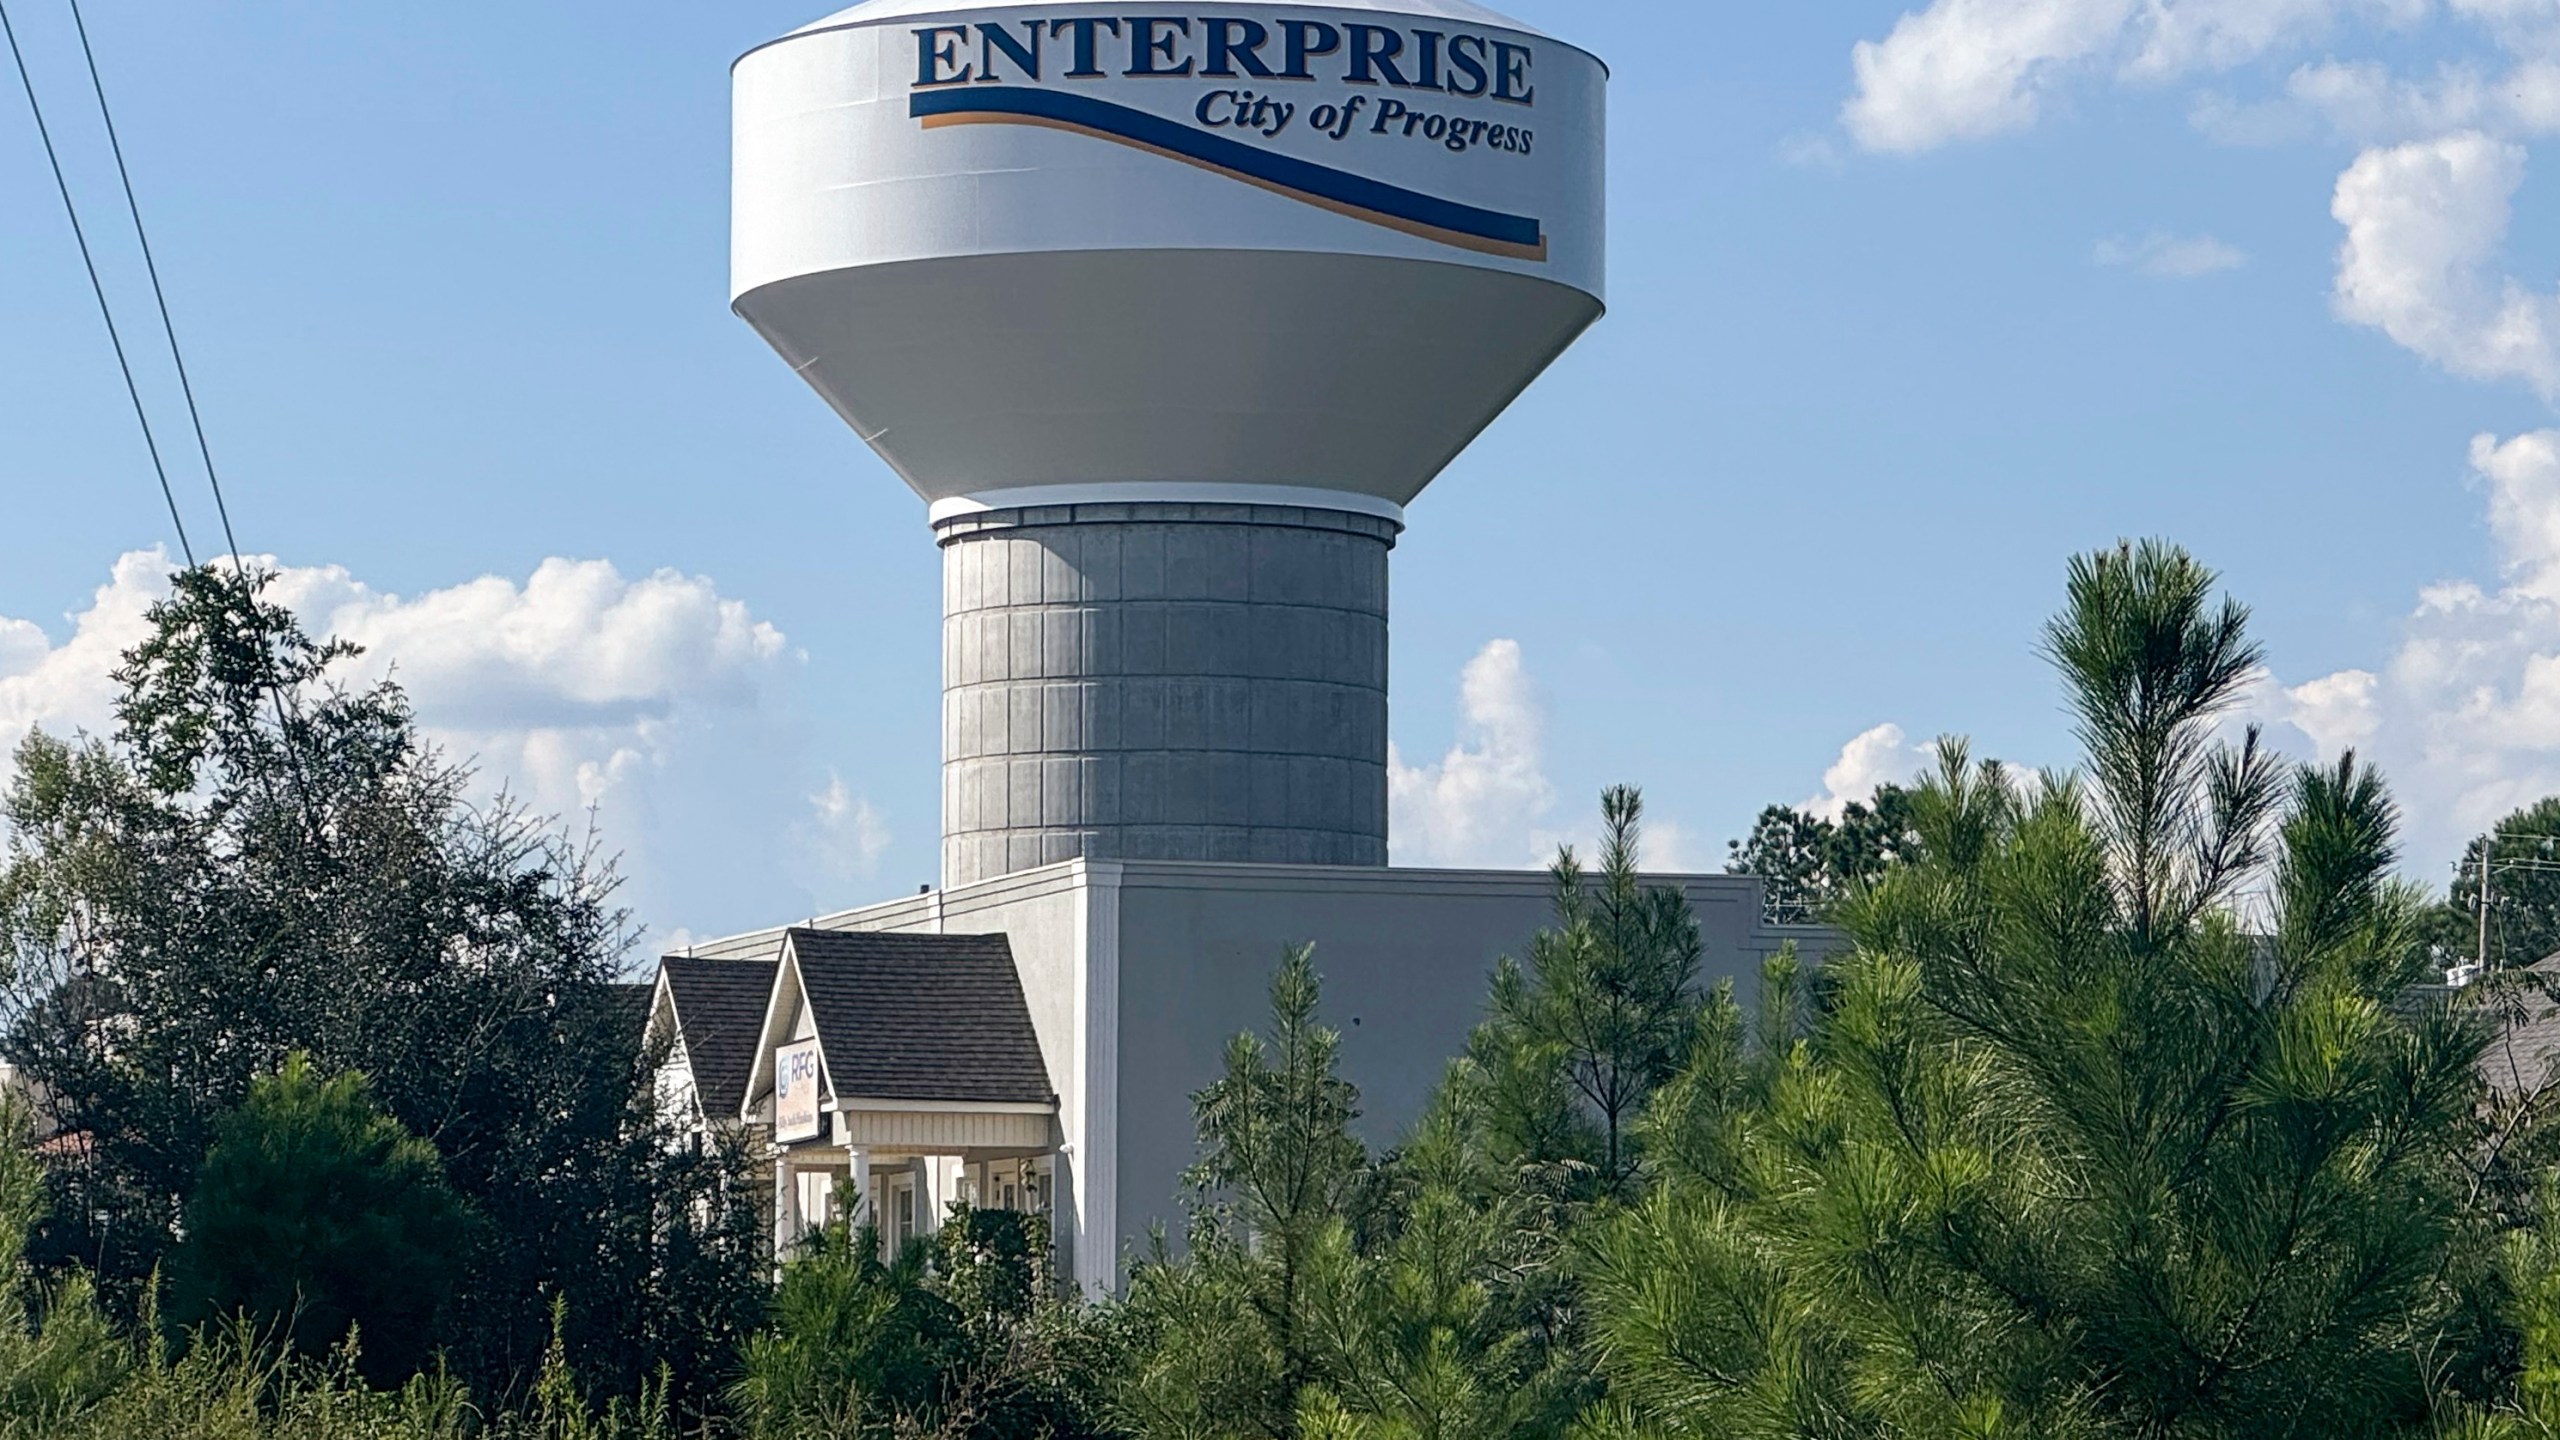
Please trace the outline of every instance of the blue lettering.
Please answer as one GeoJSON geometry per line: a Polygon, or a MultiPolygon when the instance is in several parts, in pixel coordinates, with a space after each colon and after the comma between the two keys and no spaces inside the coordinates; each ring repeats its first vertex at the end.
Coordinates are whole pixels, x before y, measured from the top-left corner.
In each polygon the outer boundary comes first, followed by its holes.
{"type": "Polygon", "coordinates": [[[928,86],[967,81],[971,76],[970,67],[958,61],[959,47],[967,39],[967,28],[963,26],[933,26],[914,31],[919,45],[917,86],[928,86]],[[945,73],[956,64],[956,73],[945,73]]]}
{"type": "Polygon", "coordinates": [[[1066,73],[1067,78],[1100,78],[1106,74],[1097,64],[1096,32],[1099,27],[1108,27],[1109,33],[1116,38],[1122,33],[1119,20],[1094,17],[1080,17],[1050,22],[1050,35],[1071,34],[1072,38],[1071,68],[1066,73]]]}
{"type": "Polygon", "coordinates": [[[1027,80],[1040,81],[1040,21],[1025,21],[1029,36],[1027,46],[999,24],[981,23],[977,26],[980,38],[979,83],[990,83],[999,81],[994,56],[1000,51],[1010,58],[1027,80]]]}
{"type": "Polygon", "coordinates": [[[1124,74],[1130,76],[1181,76],[1192,74],[1193,62],[1185,57],[1177,67],[1158,66],[1159,58],[1170,62],[1178,37],[1188,37],[1190,26],[1188,19],[1156,17],[1128,17],[1131,28],[1131,62],[1124,74]],[[1168,33],[1158,34],[1158,27],[1172,27],[1168,33]]]}
{"type": "Polygon", "coordinates": [[[1346,83],[1376,84],[1381,73],[1389,84],[1403,89],[1411,84],[1393,61],[1403,51],[1404,37],[1396,30],[1371,24],[1350,24],[1346,28],[1352,46],[1346,83]]]}
{"type": "Polygon", "coordinates": [[[1443,33],[1429,30],[1418,30],[1413,33],[1419,44],[1419,69],[1413,88],[1440,91],[1443,87],[1440,74],[1441,43],[1445,37],[1443,33]]]}
{"type": "Polygon", "coordinates": [[[1236,74],[1235,64],[1241,63],[1245,74],[1257,78],[1273,78],[1274,73],[1257,52],[1270,39],[1264,26],[1254,20],[1234,18],[1203,18],[1207,56],[1200,73],[1205,76],[1232,77],[1236,74]]]}
{"type": "Polygon", "coordinates": [[[1526,83],[1532,53],[1525,47],[1497,41],[1493,45],[1495,68],[1494,99],[1526,105],[1534,103],[1535,87],[1526,83]]]}
{"type": "Polygon", "coordinates": [[[1232,123],[1240,106],[1238,92],[1230,90],[1218,90],[1203,95],[1195,109],[1195,119],[1201,124],[1212,127],[1222,127],[1232,123]],[[1216,103],[1222,100],[1226,101],[1228,118],[1212,118],[1212,111],[1216,103]]]}
{"type": "Polygon", "coordinates": [[[1335,53],[1340,48],[1341,34],[1334,26],[1321,22],[1301,20],[1285,20],[1280,23],[1284,39],[1284,66],[1280,77],[1304,80],[1314,78],[1307,62],[1311,58],[1335,53]]]}
{"type": "Polygon", "coordinates": [[[1460,35],[1450,38],[1447,48],[1452,75],[1445,88],[1451,94],[1470,97],[1483,95],[1488,87],[1488,76],[1484,63],[1487,42],[1480,36],[1460,35]],[[1460,84],[1460,76],[1472,81],[1472,89],[1460,84]],[[1467,46],[1473,46],[1473,55],[1467,54],[1467,46]]]}

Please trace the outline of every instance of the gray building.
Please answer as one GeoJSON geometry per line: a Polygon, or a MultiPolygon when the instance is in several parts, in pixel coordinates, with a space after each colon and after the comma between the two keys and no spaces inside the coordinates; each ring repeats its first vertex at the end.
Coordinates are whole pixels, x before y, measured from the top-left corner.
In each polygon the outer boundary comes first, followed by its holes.
{"type": "MultiPolygon", "coordinates": [[[[1550,880],[1536,872],[1077,858],[697,946],[665,963],[677,970],[730,964],[770,985],[754,1074],[739,1090],[735,1122],[772,1135],[777,1101],[774,1057],[794,1043],[820,1042],[827,1072],[816,1121],[774,1145],[778,1235],[864,1207],[888,1231],[928,1229],[952,1200],[1050,1211],[1065,1272],[1093,1291],[1115,1285],[1125,1255],[1157,1222],[1179,1231],[1180,1172],[1194,1158],[1190,1095],[1216,1078],[1227,1038],[1265,1022],[1267,982],[1287,946],[1312,942],[1326,987],[1326,1020],[1342,1033],[1342,1070],[1363,1092],[1362,1128],[1373,1145],[1391,1142],[1412,1120],[1480,1015],[1495,959],[1517,953],[1549,918],[1550,880]],[[803,995],[811,955],[851,934],[898,938],[981,936],[969,959],[910,947],[904,965],[832,973],[824,995],[803,995]],[[989,977],[999,954],[1017,981],[1020,1010],[989,977]],[[926,983],[936,963],[966,968],[939,989],[926,983]],[[828,1011],[865,1019],[830,1030],[828,1011]],[[877,1123],[894,1111],[905,1129],[877,1123]]],[[[1704,980],[1750,981],[1765,958],[1791,940],[1817,954],[1834,943],[1827,930],[1764,923],[1759,881],[1747,876],[1659,876],[1690,899],[1705,943],[1704,980]]]]}

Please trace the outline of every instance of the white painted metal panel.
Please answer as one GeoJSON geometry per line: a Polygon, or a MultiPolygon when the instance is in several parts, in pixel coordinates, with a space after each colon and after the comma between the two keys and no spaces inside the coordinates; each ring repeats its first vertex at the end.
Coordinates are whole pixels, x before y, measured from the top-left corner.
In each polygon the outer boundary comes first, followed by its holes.
{"type": "Polygon", "coordinates": [[[1147,13],[1126,7],[866,5],[749,53],[736,67],[732,291],[735,308],[929,501],[1106,486],[1177,499],[1235,498],[1237,486],[1335,493],[1374,513],[1406,502],[1599,313],[1603,297],[1604,69],[1588,53],[1443,0],[1407,6],[1188,5],[1147,13]]]}

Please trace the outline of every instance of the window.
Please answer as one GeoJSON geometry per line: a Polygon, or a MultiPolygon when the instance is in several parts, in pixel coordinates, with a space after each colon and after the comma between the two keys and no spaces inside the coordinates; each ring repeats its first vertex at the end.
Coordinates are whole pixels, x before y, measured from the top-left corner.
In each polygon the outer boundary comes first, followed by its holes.
{"type": "Polygon", "coordinates": [[[804,1227],[814,1229],[826,1225],[834,1218],[832,1210],[835,1175],[831,1172],[819,1170],[799,1171],[796,1176],[801,1221],[804,1227]]]}
{"type": "Polygon", "coordinates": [[[897,1176],[883,1182],[884,1209],[886,1213],[885,1239],[894,1252],[916,1237],[918,1229],[917,1196],[915,1182],[912,1176],[897,1176]]]}

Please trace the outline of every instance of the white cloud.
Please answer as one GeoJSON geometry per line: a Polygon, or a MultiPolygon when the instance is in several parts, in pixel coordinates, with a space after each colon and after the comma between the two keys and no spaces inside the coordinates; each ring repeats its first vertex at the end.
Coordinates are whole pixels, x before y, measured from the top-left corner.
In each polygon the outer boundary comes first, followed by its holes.
{"type": "MultiPolygon", "coordinates": [[[[1561,846],[1570,845],[1587,864],[1597,852],[1597,807],[1576,811],[1570,823],[1555,825],[1556,791],[1545,770],[1546,713],[1517,641],[1501,637],[1488,642],[1461,670],[1457,741],[1435,762],[1409,766],[1393,743],[1388,750],[1391,863],[1412,866],[1528,868],[1549,865],[1561,846]]],[[[1693,873],[1708,868],[1697,834],[1677,820],[1650,809],[1641,831],[1641,865],[1647,873],[1693,873]]]]}
{"type": "MultiPolygon", "coordinates": [[[[357,642],[366,652],[338,669],[349,682],[394,676],[412,699],[423,734],[457,758],[473,759],[484,795],[501,787],[577,826],[592,807],[607,849],[623,853],[628,902],[655,927],[681,917],[719,925],[733,917],[682,914],[690,905],[755,900],[794,910],[842,903],[841,881],[870,878],[888,838],[879,813],[832,776],[803,831],[777,821],[820,773],[795,730],[788,693],[801,661],[780,632],[703,578],[667,571],[631,578],[606,561],[544,560],[522,584],[494,575],[406,597],[375,589],[339,566],[281,566],[270,596],[295,611],[309,632],[357,642]],[[775,894],[778,877],[821,888],[816,898],[803,891],[775,894]]],[[[57,645],[34,623],[0,617],[0,780],[15,745],[30,729],[112,731],[113,671],[122,653],[147,633],[146,609],[167,593],[168,557],[156,550],[125,554],[57,645]]]]}
{"type": "Polygon", "coordinates": [[[2425,13],[2424,0],[2353,5],[2334,0],[2149,0],[2138,17],[2139,48],[2127,64],[2127,73],[2142,78],[2165,78],[2198,71],[2229,69],[2289,45],[2319,36],[2345,15],[2361,11],[2404,23],[2425,13]]]}
{"type": "Polygon", "coordinates": [[[1841,165],[1843,157],[1838,146],[1830,135],[1819,133],[1798,133],[1782,139],[1776,148],[1777,158],[1790,165],[1807,168],[1834,169],[1841,165]]]}
{"type": "Polygon", "coordinates": [[[866,798],[852,792],[841,776],[830,770],[826,787],[808,798],[811,813],[804,828],[805,843],[822,876],[840,887],[850,887],[877,879],[881,859],[893,839],[884,814],[866,798]]]}
{"type": "Polygon", "coordinates": [[[73,616],[69,639],[55,646],[42,627],[23,619],[0,617],[0,785],[13,773],[13,753],[33,728],[103,733],[112,728],[116,689],[111,676],[123,652],[148,636],[147,607],[165,593],[168,565],[162,551],[129,552],[114,564],[109,580],[92,594],[89,608],[73,616]]]}
{"type": "Polygon", "coordinates": [[[2503,137],[2534,137],[2560,130],[2560,62],[2536,53],[2500,68],[2477,59],[2446,60],[2422,77],[2412,78],[2379,61],[2323,59],[2292,70],[2279,97],[2243,103],[2221,95],[2206,96],[2195,105],[2190,119],[2204,134],[2227,143],[2257,145],[2298,141],[2326,135],[2361,146],[2395,144],[2473,129],[2503,137]]]}
{"type": "Polygon", "coordinates": [[[2318,753],[2331,757],[2347,749],[2362,751],[2371,747],[2381,722],[2376,706],[2379,677],[2367,670],[2349,669],[2281,690],[2282,701],[2270,707],[2304,733],[2318,753]]]}
{"type": "Polygon", "coordinates": [[[1842,122],[1857,141],[1869,150],[1911,152],[2025,128],[2039,116],[2045,91],[2063,69],[2110,49],[2137,8],[2133,0],[1937,0],[1925,10],[1903,15],[1883,41],[1859,41],[1851,55],[1858,88],[1842,111],[1842,122]]]}
{"type": "Polygon", "coordinates": [[[2496,108],[2494,95],[2475,66],[2445,65],[2427,82],[2399,77],[2379,61],[2324,61],[2297,68],[2287,80],[2286,96],[2339,135],[2365,143],[2404,140],[2414,137],[2438,135],[2483,124],[2496,108]]]}
{"type": "Polygon", "coordinates": [[[473,756],[546,810],[569,811],[596,804],[663,762],[675,730],[720,710],[752,710],[779,669],[796,661],[778,630],[752,618],[742,602],[721,598],[709,580],[668,571],[628,579],[607,561],[544,560],[522,586],[493,575],[409,598],[375,590],[338,566],[283,568],[271,594],[302,617],[311,632],[344,638],[365,648],[349,673],[361,678],[395,677],[413,699],[423,728],[449,749],[473,756]]]}
{"type": "Polygon", "coordinates": [[[1850,803],[1869,803],[1879,785],[1906,783],[1919,773],[1927,759],[1925,750],[1909,742],[1901,726],[1888,722],[1872,727],[1848,740],[1822,776],[1823,792],[1804,801],[1798,808],[1830,821],[1839,821],[1850,803]]]}
{"type": "Polygon", "coordinates": [[[1458,739],[1437,762],[1408,767],[1392,743],[1389,752],[1390,842],[1394,860],[1399,864],[1516,866],[1544,863],[1542,822],[1554,806],[1555,793],[1543,770],[1544,714],[1515,640],[1489,641],[1461,670],[1458,739]]]}
{"type": "Polygon", "coordinates": [[[2377,63],[2324,61],[2296,70],[2283,96],[2251,101],[2209,94],[2194,109],[2196,124],[2215,137],[2250,144],[2302,138],[2317,120],[2357,139],[2410,139],[2432,114],[2437,132],[2452,125],[2551,126],[2551,67],[2533,57],[2550,46],[2560,7],[2543,0],[2365,0],[1935,0],[1924,9],[1905,13],[1883,40],[1855,44],[1851,57],[1855,89],[1841,116],[1850,135],[1869,150],[1911,152],[2022,129],[2037,121],[2053,96],[2073,84],[2113,82],[2152,86],[2228,71],[2341,36],[2355,24],[2402,32],[2446,15],[2468,21],[2496,44],[2528,59],[2494,83],[2483,82],[2476,67],[2449,63],[2431,84],[2406,83],[2377,63]]]}
{"type": "Polygon", "coordinates": [[[2393,653],[2379,671],[2344,670],[2289,687],[2279,712],[2324,759],[2351,745],[2381,765],[2407,812],[2409,858],[2426,868],[2451,858],[2467,838],[2515,807],[2560,791],[2560,431],[2543,430],[2500,441],[2484,435],[2472,441],[2470,460],[2486,494],[2489,527],[2503,576],[2495,586],[2462,579],[2423,589],[2393,653]]]}
{"type": "Polygon", "coordinates": [[[2553,27],[2560,27],[2560,0],[2448,0],[2453,12],[2494,27],[2510,43],[2527,43],[2549,39],[2553,27]]]}
{"type": "Polygon", "coordinates": [[[2093,248],[2093,262],[2106,266],[2128,268],[2155,278],[2181,279],[2194,278],[2237,268],[2247,262],[2246,251],[2210,235],[2179,236],[2154,231],[2142,238],[2112,237],[2101,241],[2093,248]]]}
{"type": "Polygon", "coordinates": [[[2514,279],[2492,278],[2487,271],[2506,234],[2510,201],[2525,175],[2525,151],[2518,145],[2470,130],[2428,141],[2368,150],[2359,156],[2337,182],[2331,213],[2348,230],[2337,259],[2334,304],[2342,319],[2380,329],[2401,345],[2457,374],[2483,379],[2520,378],[2548,397],[2560,396],[2560,350],[2555,350],[2555,329],[2560,327],[2560,296],[2529,292],[2514,279]]]}
{"type": "Polygon", "coordinates": [[[1641,864],[1645,872],[1659,874],[1711,873],[1720,867],[1710,864],[1700,848],[1700,838],[1686,826],[1676,821],[1648,818],[1641,833],[1641,864]]]}

